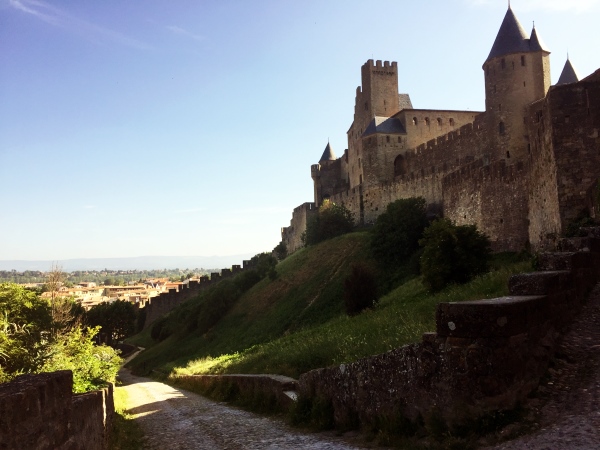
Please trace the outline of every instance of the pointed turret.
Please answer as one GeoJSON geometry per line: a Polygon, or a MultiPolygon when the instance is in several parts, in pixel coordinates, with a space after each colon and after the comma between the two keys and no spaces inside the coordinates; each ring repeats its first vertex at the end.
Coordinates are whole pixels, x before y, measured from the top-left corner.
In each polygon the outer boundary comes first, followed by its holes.
{"type": "Polygon", "coordinates": [[[486,61],[488,61],[493,58],[513,53],[528,52],[530,51],[529,40],[526,33],[510,7],[509,7],[497,35],[491,50],[486,61]]]}
{"type": "Polygon", "coordinates": [[[550,86],[549,52],[542,42],[534,26],[529,37],[509,6],[487,59],[483,65],[485,76],[486,100],[486,119],[488,130],[498,130],[490,135],[494,141],[495,154],[490,156],[494,159],[506,159],[508,164],[512,164],[524,161],[527,157],[527,131],[522,117],[525,106],[544,97],[550,86]]]}
{"type": "Polygon", "coordinates": [[[529,43],[530,51],[534,52],[537,51],[544,51],[548,52],[548,51],[542,40],[539,37],[536,30],[535,25],[532,30],[530,40],[529,38],[529,43]]]}
{"type": "Polygon", "coordinates": [[[333,151],[330,146],[329,141],[319,161],[319,163],[321,163],[325,161],[334,161],[336,158],[333,151]]]}
{"type": "Polygon", "coordinates": [[[567,60],[558,81],[555,85],[574,83],[579,81],[579,77],[576,71],[571,63],[569,58],[567,56],[567,60]]]}

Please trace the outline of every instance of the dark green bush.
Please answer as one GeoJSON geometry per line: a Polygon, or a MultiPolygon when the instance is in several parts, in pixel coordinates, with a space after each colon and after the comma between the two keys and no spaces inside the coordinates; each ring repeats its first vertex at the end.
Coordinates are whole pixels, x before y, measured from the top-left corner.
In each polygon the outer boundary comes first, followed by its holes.
{"type": "Polygon", "coordinates": [[[303,235],[303,240],[306,246],[313,245],[320,242],[352,231],[354,227],[353,215],[345,206],[335,204],[326,200],[319,209],[318,213],[308,219],[306,231],[303,235]]]}
{"type": "Polygon", "coordinates": [[[377,284],[375,275],[372,270],[365,265],[361,264],[357,264],[352,267],[350,276],[344,281],[344,299],[346,312],[349,316],[358,314],[365,309],[373,307],[377,299],[377,284]]]}
{"type": "Polygon", "coordinates": [[[373,254],[382,265],[395,266],[406,264],[412,255],[419,247],[419,242],[428,223],[426,215],[426,201],[422,198],[408,198],[398,200],[389,204],[384,212],[378,218],[372,231],[371,246],[373,254]]]}
{"type": "Polygon", "coordinates": [[[287,247],[285,243],[286,242],[281,241],[274,249],[273,251],[278,260],[282,260],[286,258],[288,253],[287,247]]]}
{"type": "Polygon", "coordinates": [[[464,283],[470,280],[475,276],[488,270],[491,256],[490,241],[484,234],[478,231],[476,225],[466,225],[458,226],[453,224],[447,219],[437,219],[425,231],[420,243],[423,247],[423,253],[421,257],[421,272],[423,276],[423,282],[430,291],[438,291],[452,283],[464,283]]]}

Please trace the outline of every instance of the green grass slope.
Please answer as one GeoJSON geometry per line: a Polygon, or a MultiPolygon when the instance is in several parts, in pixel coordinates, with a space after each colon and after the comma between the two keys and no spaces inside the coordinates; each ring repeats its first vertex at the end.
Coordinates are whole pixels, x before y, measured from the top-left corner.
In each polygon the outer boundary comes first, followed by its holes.
{"type": "Polygon", "coordinates": [[[300,251],[289,257],[277,266],[278,280],[264,279],[243,295],[216,326],[204,334],[178,333],[142,353],[134,362],[134,370],[144,374],[154,368],[166,373],[274,373],[295,377],[311,369],[350,361],[387,351],[405,344],[420,340],[422,333],[435,330],[435,308],[439,302],[472,300],[507,295],[507,280],[513,273],[531,270],[530,263],[501,255],[496,257],[493,270],[464,285],[450,287],[434,295],[428,294],[418,278],[410,280],[381,298],[376,308],[353,317],[345,316],[343,309],[343,281],[348,276],[352,264],[361,261],[369,263],[369,234],[364,232],[349,234],[300,251]]]}
{"type": "MultiPolygon", "coordinates": [[[[164,341],[148,348],[148,330],[128,341],[134,343],[144,343],[147,349],[132,362],[132,369],[138,373],[147,373],[151,370],[169,371],[174,367],[184,365],[189,361],[201,357],[212,357],[243,351],[251,347],[320,323],[324,323],[343,314],[343,281],[347,277],[354,262],[368,260],[369,233],[359,232],[345,235],[295,253],[277,265],[278,279],[265,278],[244,294],[215,326],[206,333],[178,331],[164,341]]],[[[203,302],[202,295],[177,308],[192,311],[203,302]]],[[[173,310],[171,316],[182,315],[181,311],[173,310]]]]}

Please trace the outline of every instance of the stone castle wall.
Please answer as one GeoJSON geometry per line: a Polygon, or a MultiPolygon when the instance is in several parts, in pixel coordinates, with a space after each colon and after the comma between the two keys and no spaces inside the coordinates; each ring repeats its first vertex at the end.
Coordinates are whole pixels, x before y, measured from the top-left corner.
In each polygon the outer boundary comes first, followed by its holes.
{"type": "MultiPolygon", "coordinates": [[[[530,146],[531,184],[529,192],[530,202],[530,239],[535,247],[552,247],[561,233],[565,231],[568,224],[583,213],[590,213],[590,196],[600,177],[600,70],[578,83],[552,87],[545,99],[529,106],[527,118],[530,146]]],[[[592,198],[592,203],[598,203],[592,198]]]]}
{"type": "Polygon", "coordinates": [[[59,371],[50,373],[23,375],[8,383],[0,385],[0,448],[7,450],[71,450],[75,449],[104,450],[108,448],[108,443],[114,412],[113,392],[112,385],[103,389],[82,394],[72,394],[72,371],[59,371]]]}
{"type": "Polygon", "coordinates": [[[219,272],[211,273],[210,279],[207,275],[202,277],[198,280],[190,280],[187,284],[181,285],[180,289],[169,289],[168,292],[164,292],[157,296],[150,299],[144,306],[138,305],[139,308],[145,311],[144,329],[148,328],[154,321],[166,314],[184,302],[195,297],[202,291],[208,288],[220,280],[234,275],[246,269],[251,268],[250,261],[244,261],[243,266],[235,265],[230,269],[223,269],[219,272]]]}
{"type": "Polygon", "coordinates": [[[311,215],[316,213],[317,209],[315,203],[304,203],[294,209],[291,221],[289,227],[285,227],[281,229],[282,240],[286,245],[289,254],[303,247],[301,236],[305,232],[307,220],[311,215]]]}

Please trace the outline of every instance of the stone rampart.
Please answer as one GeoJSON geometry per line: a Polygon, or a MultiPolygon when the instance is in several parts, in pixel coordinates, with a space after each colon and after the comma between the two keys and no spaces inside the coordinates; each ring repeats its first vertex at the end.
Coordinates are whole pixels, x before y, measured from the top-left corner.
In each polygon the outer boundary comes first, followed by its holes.
{"type": "Polygon", "coordinates": [[[347,364],[315,370],[302,375],[299,380],[299,394],[306,398],[319,398],[331,403],[335,423],[341,427],[358,424],[374,424],[378,419],[402,416],[414,421],[436,414],[451,424],[457,424],[499,410],[511,410],[536,387],[547,368],[561,331],[577,311],[600,277],[600,238],[591,236],[586,238],[563,240],[561,245],[571,251],[541,255],[540,260],[541,271],[511,277],[508,297],[485,300],[439,304],[436,315],[436,331],[424,335],[421,342],[405,346],[386,353],[347,364]]]}
{"type": "Polygon", "coordinates": [[[232,374],[230,375],[183,375],[170,377],[173,382],[184,388],[207,395],[215,392],[227,392],[236,399],[257,400],[258,398],[269,399],[281,410],[287,410],[296,399],[297,381],[291,378],[279,375],[256,375],[232,374]]]}
{"type": "Polygon", "coordinates": [[[281,229],[282,242],[284,242],[287,248],[288,253],[290,254],[303,247],[301,236],[306,231],[306,224],[311,215],[315,214],[317,210],[316,204],[311,202],[307,202],[295,208],[293,212],[289,227],[285,227],[281,229]]]}
{"type": "Polygon", "coordinates": [[[112,385],[107,388],[82,394],[72,394],[72,371],[60,371],[56,372],[18,376],[14,381],[0,385],[0,448],[4,450],[73,450],[78,449],[99,450],[108,449],[108,441],[114,413],[113,392],[112,385]]]}
{"type": "Polygon", "coordinates": [[[197,296],[203,290],[207,289],[215,283],[222,279],[230,277],[242,271],[250,268],[250,261],[243,261],[243,268],[239,265],[233,265],[231,269],[222,269],[222,272],[211,273],[210,279],[208,276],[203,276],[198,280],[191,280],[186,284],[180,285],[180,289],[174,288],[162,293],[155,297],[149,299],[144,306],[139,306],[145,310],[145,314],[144,329],[148,328],[153,322],[184,302],[197,296]]]}

